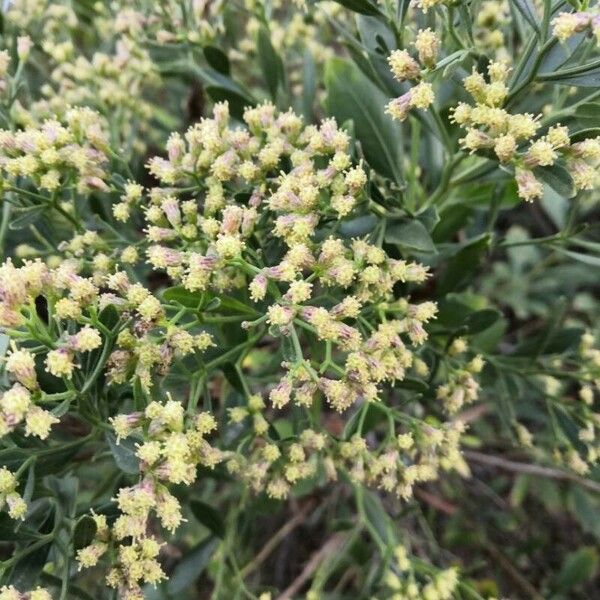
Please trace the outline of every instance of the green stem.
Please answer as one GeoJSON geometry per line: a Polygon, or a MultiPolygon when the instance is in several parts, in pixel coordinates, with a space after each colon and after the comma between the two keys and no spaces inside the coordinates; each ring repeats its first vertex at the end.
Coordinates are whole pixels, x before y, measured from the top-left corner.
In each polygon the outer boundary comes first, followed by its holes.
{"type": "Polygon", "coordinates": [[[532,83],[536,80],[538,70],[546,54],[552,47],[558,43],[557,37],[550,37],[544,44],[537,55],[534,63],[529,74],[522,83],[518,85],[515,89],[510,92],[505,104],[507,109],[511,106],[519,95],[532,83]]]}
{"type": "Polygon", "coordinates": [[[452,154],[453,148],[453,144],[445,125],[435,107],[431,106],[430,111],[432,115],[440,134],[440,139],[445,147],[449,154],[452,154]]]}
{"type": "Polygon", "coordinates": [[[91,375],[86,381],[83,387],[80,392],[83,396],[91,387],[95,382],[99,376],[105,364],[108,359],[109,354],[112,347],[112,340],[106,337],[104,346],[102,352],[94,369],[91,375]]]}
{"type": "Polygon", "coordinates": [[[4,243],[6,235],[8,228],[11,211],[11,203],[4,201],[2,209],[2,214],[0,226],[0,258],[4,258],[5,254],[4,249],[4,243]]]}
{"type": "Polygon", "coordinates": [[[456,152],[451,158],[444,168],[442,174],[440,182],[436,189],[423,205],[421,209],[425,209],[438,203],[443,199],[445,195],[454,184],[451,179],[453,173],[460,163],[467,157],[463,152],[456,152]]]}
{"type": "Polygon", "coordinates": [[[242,352],[245,347],[252,345],[257,341],[263,336],[263,331],[260,332],[246,341],[236,346],[222,355],[205,364],[205,369],[207,372],[217,367],[230,361],[232,357],[241,352],[242,352]]]}

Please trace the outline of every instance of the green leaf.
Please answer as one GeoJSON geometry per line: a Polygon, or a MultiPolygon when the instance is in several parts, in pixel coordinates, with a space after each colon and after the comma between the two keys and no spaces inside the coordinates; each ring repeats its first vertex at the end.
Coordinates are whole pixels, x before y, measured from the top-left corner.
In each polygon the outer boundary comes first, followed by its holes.
{"type": "Polygon", "coordinates": [[[562,296],[557,298],[552,307],[551,312],[543,330],[537,337],[529,338],[534,342],[532,354],[535,359],[543,354],[553,341],[553,337],[560,333],[559,328],[562,324],[566,315],[567,305],[566,297],[562,296]]]}
{"type": "Polygon", "coordinates": [[[445,271],[438,281],[437,292],[441,297],[451,291],[461,288],[467,285],[490,245],[490,236],[486,234],[473,240],[463,247],[449,260],[445,271]]]}
{"type": "Polygon", "coordinates": [[[362,425],[362,435],[365,435],[376,428],[378,424],[382,422],[386,419],[386,415],[376,403],[370,403],[365,407],[363,416],[361,408],[357,409],[346,423],[342,435],[342,439],[348,440],[357,430],[362,417],[363,420],[362,425]]]}
{"type": "Polygon", "coordinates": [[[544,350],[544,354],[561,354],[576,349],[579,345],[585,329],[578,327],[567,327],[556,332],[549,340],[544,350]]]}
{"type": "Polygon", "coordinates": [[[564,561],[555,583],[555,590],[562,592],[567,592],[593,578],[597,574],[599,561],[598,551],[592,547],[583,547],[567,555],[564,561]]]}
{"type": "Polygon", "coordinates": [[[391,244],[395,244],[422,252],[429,253],[434,253],[437,251],[434,243],[429,233],[424,225],[420,221],[415,219],[404,223],[400,222],[392,223],[386,229],[384,241],[391,244]]]}
{"type": "Polygon", "coordinates": [[[76,551],[92,543],[97,529],[96,523],[92,517],[88,515],[80,517],[75,526],[73,537],[73,544],[76,551]]]}
{"type": "Polygon", "coordinates": [[[410,0],[398,0],[396,15],[401,24],[403,24],[407,12],[410,4],[410,0]]]}
{"type": "Polygon", "coordinates": [[[570,206],[570,202],[565,198],[557,193],[549,186],[545,184],[543,196],[540,200],[540,204],[546,213],[560,231],[565,227],[567,217],[570,206]]]}
{"type": "MultiPolygon", "coordinates": [[[[279,418],[273,422],[271,426],[274,430],[274,435],[272,435],[273,439],[278,440],[283,440],[292,439],[294,436],[293,424],[289,419],[285,418],[279,418]]],[[[271,427],[268,432],[271,436],[271,427]]]]}
{"type": "Polygon", "coordinates": [[[240,120],[242,119],[245,108],[254,104],[253,102],[249,102],[246,97],[241,95],[236,92],[226,88],[217,86],[208,86],[205,88],[207,93],[214,102],[221,102],[226,101],[228,102],[231,115],[240,120]]]}
{"type": "Polygon", "coordinates": [[[570,135],[571,143],[578,142],[590,138],[600,137],[600,127],[595,127],[591,128],[588,128],[581,130],[575,132],[570,135]]]}
{"type": "Polygon", "coordinates": [[[439,301],[439,311],[437,315],[436,322],[448,328],[457,328],[463,326],[466,319],[473,313],[473,309],[463,302],[459,300],[453,295],[444,298],[439,301]]]}
{"type": "Polygon", "coordinates": [[[194,65],[192,70],[209,86],[225,90],[243,99],[246,104],[251,105],[256,104],[251,94],[243,87],[230,77],[210,68],[202,68],[194,65]]]}
{"type": "Polygon", "coordinates": [[[170,576],[166,587],[169,594],[178,594],[182,592],[194,582],[200,575],[207,565],[217,546],[218,541],[214,536],[210,536],[193,548],[181,561],[170,576]]]}
{"type": "Polygon", "coordinates": [[[10,337],[4,333],[0,333],[0,360],[4,357],[9,346],[10,342],[10,337]]]}
{"type": "Polygon", "coordinates": [[[28,503],[30,503],[33,495],[36,480],[35,479],[35,463],[32,463],[28,470],[28,474],[26,482],[22,494],[23,499],[28,503]]]}
{"type": "Polygon", "coordinates": [[[221,369],[230,386],[244,396],[245,391],[240,375],[232,362],[222,365],[221,369]]]}
{"type": "Polygon", "coordinates": [[[195,309],[199,309],[203,298],[203,294],[199,292],[193,292],[188,290],[182,286],[174,286],[164,290],[162,296],[166,302],[173,302],[181,305],[187,308],[195,309]]]}
{"type": "Polygon", "coordinates": [[[546,167],[538,167],[534,169],[534,173],[538,178],[546,183],[560,195],[567,198],[573,197],[575,193],[575,189],[573,180],[566,168],[558,164],[546,167]]]}
{"type": "Polygon", "coordinates": [[[436,73],[442,69],[444,78],[448,77],[461,63],[464,60],[469,56],[469,52],[466,50],[458,50],[440,60],[432,71],[432,73],[436,73]]]}
{"type": "Polygon", "coordinates": [[[409,377],[405,377],[404,379],[396,381],[395,386],[397,388],[404,389],[424,394],[429,391],[429,386],[421,380],[409,377]]]}
{"type": "Polygon", "coordinates": [[[29,540],[34,540],[40,537],[40,534],[36,531],[20,523],[17,528],[15,520],[10,517],[7,512],[0,512],[0,538],[3,542],[7,542],[29,540]]]}
{"type": "Polygon", "coordinates": [[[600,59],[586,64],[566,69],[562,69],[545,73],[541,73],[536,77],[542,81],[550,81],[562,85],[566,85],[582,87],[596,87],[600,86],[600,59]]]}
{"type": "Polygon", "coordinates": [[[370,15],[372,16],[381,14],[380,10],[369,0],[336,0],[336,2],[355,12],[365,15],[370,15]]]}
{"type": "Polygon", "coordinates": [[[470,334],[476,334],[484,331],[496,323],[502,316],[499,311],[492,309],[486,309],[470,314],[465,321],[465,324],[468,329],[470,334]]]}
{"type": "Polygon", "coordinates": [[[364,515],[367,521],[370,525],[370,531],[379,537],[383,545],[389,545],[394,543],[394,529],[391,520],[378,495],[366,489],[362,490],[363,497],[364,515]]]}
{"type": "Polygon", "coordinates": [[[259,29],[257,39],[257,47],[259,60],[272,100],[276,101],[278,85],[283,82],[284,78],[283,63],[272,44],[269,32],[264,26],[259,29]]]}
{"type": "Polygon", "coordinates": [[[377,224],[378,220],[373,214],[360,216],[349,220],[342,221],[339,228],[340,235],[344,238],[351,238],[362,237],[374,230],[377,224]]]}
{"type": "Polygon", "coordinates": [[[252,106],[256,104],[250,93],[230,77],[212,68],[202,68],[194,65],[190,66],[184,63],[188,69],[192,69],[203,81],[206,85],[206,91],[213,101],[217,102],[222,101],[228,101],[230,113],[238,120],[242,119],[245,107],[252,106]]]}
{"type": "Polygon", "coordinates": [[[600,267],[600,256],[596,256],[568,250],[560,246],[553,246],[554,250],[579,262],[595,267],[600,267]]]}
{"type": "Polygon", "coordinates": [[[16,554],[17,561],[10,575],[10,583],[19,589],[34,589],[38,578],[43,569],[46,564],[51,547],[51,539],[44,545],[33,552],[21,558],[16,554]]]}
{"type": "MultiPolygon", "coordinates": [[[[80,587],[75,585],[70,581],[68,586],[69,598],[79,598],[82,600],[96,600],[96,598],[88,593],[80,587]]],[[[59,589],[63,583],[61,578],[46,572],[42,572],[40,576],[41,581],[44,587],[48,587],[53,586],[59,589]]]]}
{"type": "Polygon", "coordinates": [[[288,362],[292,364],[296,359],[296,353],[293,342],[290,336],[282,336],[281,343],[281,351],[283,359],[288,362]]]}
{"type": "Polygon", "coordinates": [[[303,61],[302,80],[303,84],[302,91],[302,113],[308,122],[312,121],[317,87],[317,79],[316,64],[312,53],[307,49],[304,54],[303,61]]]}
{"type": "Polygon", "coordinates": [[[181,123],[179,119],[168,111],[158,106],[154,105],[152,112],[152,119],[158,123],[166,131],[171,131],[181,126],[181,123]]]}
{"type": "Polygon", "coordinates": [[[50,412],[56,417],[62,417],[68,411],[72,401],[70,398],[65,398],[62,402],[53,408],[50,412]]]}
{"type": "Polygon", "coordinates": [[[340,124],[348,120],[353,120],[357,138],[360,142],[366,160],[375,170],[399,183],[402,181],[401,168],[402,147],[401,142],[401,128],[384,111],[388,98],[354,65],[338,58],[332,58],[327,62],[325,70],[325,84],[327,92],[326,109],[328,114],[335,117],[340,124]]]}
{"type": "Polygon", "coordinates": [[[220,298],[216,297],[213,298],[209,300],[205,306],[203,306],[203,311],[206,312],[213,312],[217,310],[220,306],[221,302],[220,298]]]}
{"type": "MultiPolygon", "coordinates": [[[[387,45],[384,39],[386,35],[381,33],[377,34],[379,39],[371,39],[364,43],[356,37],[346,28],[334,19],[330,18],[329,22],[340,35],[346,46],[349,54],[357,68],[378,88],[382,90],[388,97],[396,97],[402,93],[403,89],[399,82],[393,77],[386,59],[387,53],[382,52],[381,45],[387,45]]],[[[396,45],[394,40],[392,47],[396,45]]]]}
{"type": "Polygon", "coordinates": [[[513,354],[515,356],[532,356],[542,355],[561,354],[574,349],[579,345],[583,331],[581,328],[570,327],[558,330],[548,336],[546,330],[540,334],[529,338],[524,341],[518,346],[513,354]]]}
{"type": "Polygon", "coordinates": [[[521,506],[526,497],[530,487],[531,481],[531,477],[527,475],[518,475],[515,479],[513,486],[510,493],[510,503],[512,507],[517,507],[521,506]]]}
{"type": "Polygon", "coordinates": [[[591,120],[595,123],[600,123],[600,103],[588,102],[590,103],[585,103],[578,106],[575,111],[575,117],[581,120],[591,120]]]}
{"type": "Polygon", "coordinates": [[[591,534],[600,540],[600,520],[598,517],[600,509],[600,502],[596,495],[587,492],[579,486],[575,485],[570,487],[567,498],[568,502],[569,510],[573,518],[577,520],[585,532],[591,534]]]}
{"type": "Polygon", "coordinates": [[[218,537],[223,538],[225,534],[225,523],[220,513],[215,508],[204,502],[199,500],[193,500],[190,504],[190,508],[196,519],[218,537]]]}
{"type": "Polygon", "coordinates": [[[437,225],[440,221],[440,216],[438,212],[437,207],[431,206],[420,212],[415,217],[426,227],[427,231],[431,233],[435,229],[437,225]]]}
{"type": "Polygon", "coordinates": [[[474,208],[465,205],[455,204],[443,210],[438,222],[432,232],[432,237],[434,241],[439,243],[450,240],[458,230],[464,226],[474,213],[474,208]]]}
{"type": "Polygon", "coordinates": [[[526,44],[520,49],[520,57],[510,77],[510,89],[513,90],[526,79],[530,76],[536,60],[538,47],[537,42],[537,36],[530,36],[530,38],[526,44]]]}
{"type": "Polygon", "coordinates": [[[540,20],[536,12],[536,10],[531,0],[511,0],[512,3],[518,11],[532,28],[536,33],[540,34],[539,26],[538,24],[540,20]]]}
{"type": "MultiPolygon", "coordinates": [[[[345,440],[349,440],[356,430],[359,422],[361,410],[360,409],[355,411],[346,422],[341,438],[341,439],[345,440]]],[[[370,407],[366,409],[368,411],[370,407]]]]}
{"type": "Polygon", "coordinates": [[[470,40],[473,40],[473,24],[474,18],[472,14],[471,7],[470,3],[462,3],[462,2],[458,4],[457,8],[461,18],[461,23],[467,31],[467,35],[470,40]]]}
{"type": "MultiPolygon", "coordinates": [[[[596,242],[578,237],[574,237],[569,240],[573,245],[587,249],[592,250],[600,255],[600,242],[596,242]]],[[[0,350],[0,356],[2,353],[0,350]]]]}
{"type": "Polygon", "coordinates": [[[73,518],[76,511],[78,489],[79,487],[79,480],[75,477],[71,475],[60,477],[53,475],[45,476],[44,483],[47,488],[54,493],[57,499],[60,513],[69,518],[73,518]]]}
{"type": "Polygon", "coordinates": [[[580,46],[586,42],[588,37],[585,32],[575,34],[564,42],[560,42],[556,39],[554,40],[550,39],[542,60],[537,71],[548,73],[554,72],[567,64],[576,56],[580,46]]]}
{"type": "Polygon", "coordinates": [[[117,444],[115,437],[112,433],[107,432],[106,437],[107,441],[116,464],[124,472],[130,474],[135,474],[139,473],[139,460],[135,454],[135,447],[133,442],[128,439],[122,440],[117,444]]]}
{"type": "Polygon", "coordinates": [[[110,304],[103,308],[98,317],[99,321],[106,327],[109,329],[113,329],[119,321],[119,315],[114,305],[110,304]]]}
{"type": "MultiPolygon", "coordinates": [[[[66,444],[54,446],[37,455],[36,466],[38,472],[46,474],[56,472],[62,470],[67,462],[80,450],[76,444],[66,444]]],[[[29,448],[20,448],[16,447],[0,451],[0,464],[11,470],[18,469],[21,465],[34,451],[29,448]]]]}
{"type": "Polygon", "coordinates": [[[225,313],[240,314],[244,314],[252,316],[258,316],[259,314],[254,308],[230,296],[220,296],[219,311],[225,313]]]}
{"type": "Polygon", "coordinates": [[[504,318],[499,318],[492,326],[477,334],[473,335],[471,342],[475,349],[488,353],[494,352],[502,339],[508,327],[508,321],[504,318]]]}
{"type": "Polygon", "coordinates": [[[389,27],[382,19],[371,16],[358,15],[356,18],[357,26],[361,41],[365,47],[373,53],[385,59],[390,52],[396,47],[396,42],[393,31],[389,27]]]}
{"type": "Polygon", "coordinates": [[[18,216],[12,219],[8,227],[12,230],[18,230],[23,229],[36,222],[43,215],[47,208],[47,205],[35,205],[37,206],[29,207],[19,212],[18,216]]]}
{"type": "Polygon", "coordinates": [[[230,75],[230,63],[226,54],[220,49],[214,46],[204,46],[203,53],[210,66],[220,73],[226,75],[230,75]]]}

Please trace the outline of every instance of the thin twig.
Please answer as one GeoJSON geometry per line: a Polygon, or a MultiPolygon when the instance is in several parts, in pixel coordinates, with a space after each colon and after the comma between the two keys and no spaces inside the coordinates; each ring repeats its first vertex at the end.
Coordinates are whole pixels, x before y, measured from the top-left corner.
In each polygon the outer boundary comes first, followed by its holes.
{"type": "Polygon", "coordinates": [[[346,540],[346,535],[342,533],[336,533],[330,537],[322,547],[318,551],[314,553],[306,564],[298,577],[278,596],[276,600],[289,600],[297,594],[311,577],[324,560],[329,556],[336,553],[338,549],[342,547],[346,540]]]}
{"type": "Polygon", "coordinates": [[[457,507],[440,497],[420,488],[415,488],[415,495],[421,500],[425,502],[437,510],[451,516],[456,513],[457,507]]]}
{"type": "Polygon", "coordinates": [[[544,600],[543,596],[539,594],[535,588],[527,581],[504,554],[495,546],[488,542],[484,543],[484,547],[490,555],[499,565],[516,585],[525,593],[527,597],[533,600],[544,600]]]}
{"type": "Polygon", "coordinates": [[[507,460],[502,458],[481,453],[474,451],[466,450],[462,453],[469,461],[496,467],[510,471],[553,479],[571,481],[596,493],[600,493],[600,483],[581,477],[563,470],[537,465],[507,460]]]}
{"type": "Polygon", "coordinates": [[[471,407],[455,416],[452,421],[459,421],[465,424],[468,424],[472,422],[478,421],[479,419],[490,411],[490,406],[485,404],[481,404],[471,407]]]}
{"type": "Polygon", "coordinates": [[[244,578],[257,569],[263,563],[279,544],[284,539],[297,527],[305,521],[308,513],[312,510],[315,504],[313,501],[306,503],[299,512],[274,534],[271,538],[258,553],[253,560],[244,566],[240,572],[240,576],[244,578]]]}

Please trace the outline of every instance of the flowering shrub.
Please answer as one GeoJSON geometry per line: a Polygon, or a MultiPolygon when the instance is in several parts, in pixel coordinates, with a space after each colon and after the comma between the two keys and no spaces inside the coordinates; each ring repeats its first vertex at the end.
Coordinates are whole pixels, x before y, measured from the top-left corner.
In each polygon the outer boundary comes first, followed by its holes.
{"type": "Polygon", "coordinates": [[[600,6],[596,2],[409,0],[107,2],[16,0],[5,3],[0,28],[0,181],[2,201],[0,291],[0,600],[95,598],[409,599],[592,598],[599,591],[597,543],[600,531],[599,413],[600,357],[596,327],[600,242],[597,229],[600,146],[600,6]]]}

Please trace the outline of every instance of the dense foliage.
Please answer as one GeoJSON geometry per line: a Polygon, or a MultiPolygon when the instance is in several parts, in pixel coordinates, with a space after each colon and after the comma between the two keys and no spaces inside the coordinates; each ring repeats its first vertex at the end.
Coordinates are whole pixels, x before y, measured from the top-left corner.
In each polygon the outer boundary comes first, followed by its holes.
{"type": "Polygon", "coordinates": [[[598,340],[600,105],[600,4],[576,0],[294,0],[114,0],[15,0],[4,2],[0,30],[0,352],[0,600],[188,598],[241,599],[591,599],[599,596],[600,482],[600,347],[598,340]]]}

